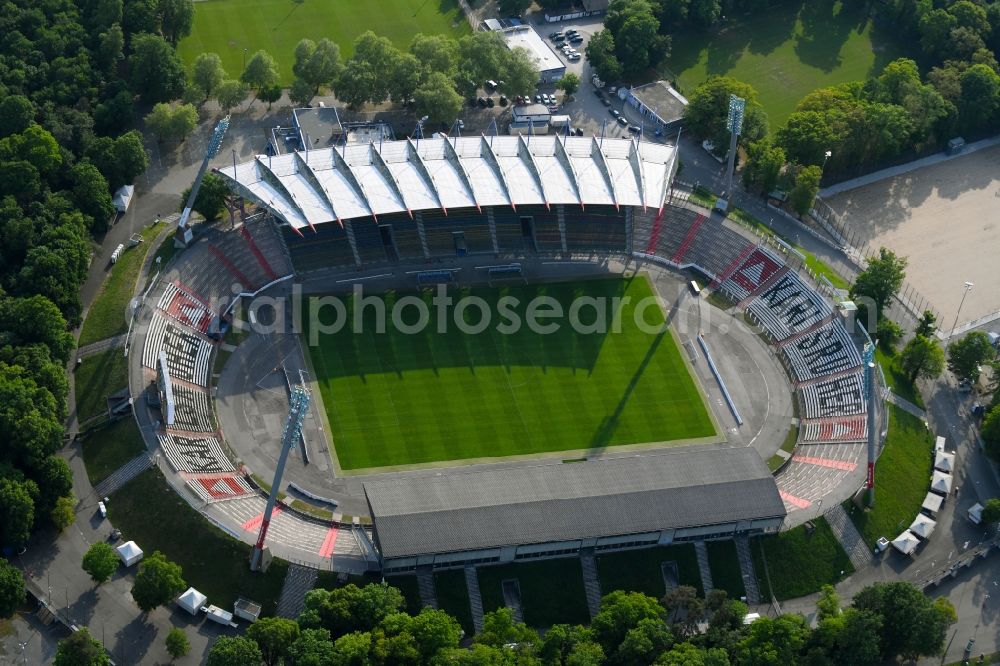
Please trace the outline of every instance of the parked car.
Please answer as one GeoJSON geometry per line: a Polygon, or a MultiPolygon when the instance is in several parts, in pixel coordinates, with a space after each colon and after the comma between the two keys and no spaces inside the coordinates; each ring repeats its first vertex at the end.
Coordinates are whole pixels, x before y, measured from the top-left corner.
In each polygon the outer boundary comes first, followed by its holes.
{"type": "Polygon", "coordinates": [[[495,102],[492,96],[487,98],[486,103],[486,104],[488,108],[492,108],[495,106],[495,102]]]}
{"type": "Polygon", "coordinates": [[[623,116],[619,114],[619,115],[616,116],[618,124],[622,126],[624,126],[622,127],[628,126],[628,120],[623,116]]]}
{"type": "Polygon", "coordinates": [[[555,39],[555,38],[564,34],[563,31],[556,31],[549,34],[549,38],[551,39],[555,39]]]}
{"type": "Polygon", "coordinates": [[[504,107],[508,106],[509,102],[509,100],[505,95],[501,95],[499,98],[499,102],[500,106],[504,107]]]}
{"type": "Polygon", "coordinates": [[[600,99],[602,103],[606,106],[610,106],[611,102],[607,97],[602,96],[600,99]]]}
{"type": "Polygon", "coordinates": [[[565,37],[564,35],[556,35],[558,36],[552,38],[552,41],[557,44],[564,42],[566,38],[565,37]]]}
{"type": "Polygon", "coordinates": [[[569,29],[564,32],[564,33],[566,37],[571,37],[579,34],[578,30],[574,29],[569,29]]]}
{"type": "Polygon", "coordinates": [[[581,59],[581,55],[578,53],[575,53],[571,54],[567,57],[569,61],[575,62],[581,59]]]}
{"type": "Polygon", "coordinates": [[[633,125],[629,125],[628,127],[628,131],[633,134],[638,134],[641,132],[641,128],[639,126],[633,125]]]}
{"type": "Polygon", "coordinates": [[[583,42],[584,38],[580,35],[576,35],[569,39],[570,43],[575,44],[579,44],[583,42]]]}
{"type": "Polygon", "coordinates": [[[535,103],[542,103],[542,98],[541,94],[536,94],[534,98],[535,103]]]}
{"type": "Polygon", "coordinates": [[[575,131],[576,135],[576,136],[580,137],[584,136],[584,132],[583,128],[577,127],[575,131]]]}
{"type": "Polygon", "coordinates": [[[594,87],[593,92],[596,97],[601,98],[603,97],[603,93],[599,88],[595,88],[594,87]]]}
{"type": "Polygon", "coordinates": [[[477,101],[478,105],[485,108],[487,105],[487,101],[485,97],[480,96],[477,101]]]}
{"type": "Polygon", "coordinates": [[[609,111],[610,115],[616,119],[620,118],[621,116],[619,111],[615,109],[609,109],[609,111]]]}
{"type": "Polygon", "coordinates": [[[495,91],[498,85],[496,81],[492,80],[487,80],[484,85],[485,89],[490,92],[495,91]]]}

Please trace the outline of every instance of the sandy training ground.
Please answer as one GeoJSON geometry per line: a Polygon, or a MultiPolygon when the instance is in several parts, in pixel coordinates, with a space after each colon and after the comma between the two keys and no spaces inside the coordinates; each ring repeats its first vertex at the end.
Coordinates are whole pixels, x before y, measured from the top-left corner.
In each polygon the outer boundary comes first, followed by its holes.
{"type": "Polygon", "coordinates": [[[962,307],[960,324],[979,319],[1000,310],[1000,272],[997,267],[1000,256],[1000,145],[840,193],[826,200],[836,213],[873,248],[885,246],[910,259],[906,280],[942,315],[941,328],[949,332],[957,312],[966,280],[975,284],[962,307]]]}

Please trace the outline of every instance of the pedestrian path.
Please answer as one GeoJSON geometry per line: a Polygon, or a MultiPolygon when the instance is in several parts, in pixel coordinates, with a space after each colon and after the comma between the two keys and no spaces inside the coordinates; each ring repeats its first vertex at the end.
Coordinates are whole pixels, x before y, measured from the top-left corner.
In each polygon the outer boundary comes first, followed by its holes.
{"type": "Polygon", "coordinates": [[[926,419],[926,412],[925,410],[890,391],[888,395],[888,401],[912,415],[922,419],[926,419]]]}
{"type": "Polygon", "coordinates": [[[85,358],[110,349],[124,346],[127,334],[120,334],[77,348],[77,358],[85,358]]]}
{"type": "Polygon", "coordinates": [[[138,456],[122,466],[93,488],[98,497],[107,497],[136,477],[147,469],[152,465],[152,459],[147,452],[143,452],[138,456]]]}
{"type": "Polygon", "coordinates": [[[305,606],[305,595],[314,587],[318,577],[318,569],[298,563],[291,563],[286,574],[277,609],[277,616],[290,619],[295,619],[301,614],[305,606]]]}
{"type": "Polygon", "coordinates": [[[837,504],[829,511],[824,516],[838,540],[848,555],[855,569],[860,570],[873,562],[873,556],[869,548],[841,504],[837,504]]]}

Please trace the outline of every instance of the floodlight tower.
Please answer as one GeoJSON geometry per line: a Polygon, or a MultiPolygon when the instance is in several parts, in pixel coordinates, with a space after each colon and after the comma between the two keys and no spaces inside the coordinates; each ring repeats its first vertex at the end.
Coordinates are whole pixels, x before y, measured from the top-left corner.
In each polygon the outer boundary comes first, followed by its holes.
{"type": "Polygon", "coordinates": [[[230,123],[230,117],[228,114],[217,124],[209,141],[205,156],[191,189],[190,193],[180,218],[176,234],[176,240],[182,246],[186,246],[193,239],[193,234],[188,224],[192,209],[210,160],[217,154],[230,123]]]}
{"type": "Polygon", "coordinates": [[[863,353],[864,367],[864,396],[867,403],[867,444],[868,462],[866,486],[867,490],[867,500],[868,506],[873,506],[875,502],[874,473],[877,456],[877,446],[876,419],[875,410],[878,403],[877,392],[874,388],[875,378],[875,365],[874,361],[875,347],[871,342],[865,344],[863,353]]]}
{"type": "Polygon", "coordinates": [[[741,132],[746,104],[746,100],[735,95],[730,95],[726,126],[731,134],[724,197],[717,200],[716,207],[725,213],[728,209],[732,196],[733,179],[738,138],[741,132]]]}
{"type": "Polygon", "coordinates": [[[259,571],[262,567],[261,559],[264,552],[266,537],[279,490],[284,470],[290,450],[295,447],[301,436],[302,425],[310,402],[310,393],[302,386],[297,386],[292,389],[289,401],[289,411],[282,435],[282,446],[263,517],[258,538],[251,554],[250,566],[252,571],[259,571]]]}

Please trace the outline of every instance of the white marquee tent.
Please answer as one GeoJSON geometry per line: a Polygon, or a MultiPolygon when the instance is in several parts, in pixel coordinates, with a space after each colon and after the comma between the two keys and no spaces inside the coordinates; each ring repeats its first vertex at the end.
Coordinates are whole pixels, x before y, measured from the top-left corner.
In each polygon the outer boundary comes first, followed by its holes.
{"type": "Polygon", "coordinates": [[[955,454],[940,452],[936,452],[934,468],[936,469],[951,474],[954,470],[955,458],[955,454]]]}
{"type": "Polygon", "coordinates": [[[935,514],[939,511],[944,500],[942,496],[932,492],[928,492],[922,504],[922,508],[935,514]]]}
{"type": "Polygon", "coordinates": [[[919,542],[918,538],[913,533],[908,530],[906,530],[895,539],[892,542],[892,546],[905,555],[911,555],[916,548],[919,542]]]}
{"type": "Polygon", "coordinates": [[[134,541],[129,541],[116,548],[119,557],[127,568],[135,564],[141,560],[143,556],[143,552],[134,541]]]}
{"type": "Polygon", "coordinates": [[[191,586],[182,594],[177,599],[177,604],[192,615],[197,615],[206,602],[207,597],[191,586]]]}
{"type": "Polygon", "coordinates": [[[952,486],[953,477],[949,474],[936,470],[933,475],[930,489],[943,495],[950,493],[952,486]]]}
{"type": "Polygon", "coordinates": [[[914,534],[924,539],[928,539],[933,532],[936,526],[936,521],[922,514],[918,514],[916,518],[908,529],[914,534]]]}

